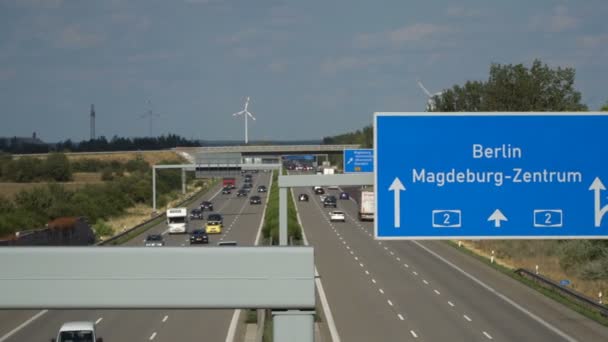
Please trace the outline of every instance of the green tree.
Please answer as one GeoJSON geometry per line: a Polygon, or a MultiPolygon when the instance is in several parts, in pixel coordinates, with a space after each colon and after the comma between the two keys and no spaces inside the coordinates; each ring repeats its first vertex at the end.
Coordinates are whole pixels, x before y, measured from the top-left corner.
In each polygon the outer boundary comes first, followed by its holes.
{"type": "Polygon", "coordinates": [[[68,181],[72,179],[72,172],[69,160],[64,153],[50,153],[47,158],[45,163],[46,175],[52,180],[63,182],[68,181]]]}
{"type": "Polygon", "coordinates": [[[508,111],[586,111],[588,107],[581,103],[581,93],[574,88],[575,72],[574,68],[551,68],[539,60],[535,60],[530,68],[522,64],[512,65],[491,64],[488,81],[468,81],[462,86],[456,85],[433,98],[434,106],[431,110],[443,112],[508,111]]]}
{"type": "Polygon", "coordinates": [[[608,112],[608,100],[600,109],[600,111],[603,111],[608,112]]]}

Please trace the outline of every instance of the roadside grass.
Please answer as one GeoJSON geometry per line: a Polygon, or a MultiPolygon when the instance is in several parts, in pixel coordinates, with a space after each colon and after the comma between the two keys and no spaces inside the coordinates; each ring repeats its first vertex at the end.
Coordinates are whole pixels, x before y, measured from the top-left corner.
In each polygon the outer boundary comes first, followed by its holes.
{"type": "Polygon", "coordinates": [[[521,276],[513,271],[516,269],[509,265],[498,262],[492,263],[490,260],[488,255],[481,255],[479,252],[472,249],[467,244],[463,244],[460,248],[456,242],[452,241],[446,241],[447,244],[468,255],[480,261],[506,275],[524,284],[542,294],[589,318],[605,326],[608,326],[608,317],[604,317],[597,311],[592,310],[578,303],[556,291],[549,288],[544,287],[529,279],[521,276]]]}
{"type": "MultiPolygon", "coordinates": [[[[72,153],[68,152],[64,153],[69,160],[73,161],[85,159],[94,159],[102,161],[117,161],[121,163],[125,163],[131,160],[133,160],[139,157],[143,158],[148,164],[157,164],[162,161],[167,160],[184,159],[179,154],[174,151],[168,150],[163,150],[159,151],[134,151],[114,153],[110,152],[80,152],[72,153]]],[[[46,158],[48,154],[43,154],[41,155],[34,155],[28,157],[46,158]]]]}

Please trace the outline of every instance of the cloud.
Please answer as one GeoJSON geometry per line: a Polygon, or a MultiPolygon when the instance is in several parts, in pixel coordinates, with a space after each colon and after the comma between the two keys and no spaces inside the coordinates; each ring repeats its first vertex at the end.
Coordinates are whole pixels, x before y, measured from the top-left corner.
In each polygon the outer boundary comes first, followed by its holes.
{"type": "Polygon", "coordinates": [[[448,16],[455,17],[462,17],[464,18],[475,17],[479,16],[483,14],[483,11],[479,9],[468,9],[463,7],[457,6],[451,6],[447,8],[446,13],[448,16]]]}
{"type": "Polygon", "coordinates": [[[103,33],[97,33],[87,32],[83,31],[80,27],[75,25],[65,27],[59,34],[59,37],[55,40],[55,44],[59,47],[68,48],[85,48],[97,46],[105,41],[106,37],[103,33]]]}
{"type": "Polygon", "coordinates": [[[604,47],[608,46],[608,34],[603,34],[601,35],[589,35],[581,36],[577,37],[577,42],[581,47],[589,49],[595,49],[604,47]]]}
{"type": "Polygon", "coordinates": [[[548,15],[538,15],[531,18],[530,25],[533,29],[546,32],[557,33],[574,30],[579,26],[579,19],[569,14],[568,10],[565,6],[559,5],[554,8],[552,14],[548,15]]]}
{"type": "Polygon", "coordinates": [[[288,64],[285,62],[280,62],[277,61],[273,62],[268,65],[268,69],[273,72],[278,73],[285,72],[283,71],[287,70],[288,64]]]}
{"type": "Polygon", "coordinates": [[[15,77],[17,73],[15,69],[13,68],[0,68],[0,81],[7,81],[15,78],[15,77]]]}
{"type": "Polygon", "coordinates": [[[355,36],[354,43],[356,47],[363,48],[372,48],[380,46],[387,46],[398,47],[411,42],[419,42],[428,40],[452,31],[448,26],[423,23],[418,23],[412,25],[404,26],[400,28],[379,33],[365,33],[355,36]]]}
{"type": "Polygon", "coordinates": [[[285,5],[281,5],[279,6],[275,6],[270,9],[270,23],[275,25],[280,26],[292,25],[300,20],[299,16],[297,12],[291,8],[285,5]]]}
{"type": "Polygon", "coordinates": [[[332,58],[325,60],[321,65],[321,71],[326,74],[334,74],[343,71],[355,69],[365,68],[373,66],[391,64],[395,64],[400,60],[393,56],[343,56],[345,57],[332,58]]]}
{"type": "Polygon", "coordinates": [[[18,7],[32,8],[39,9],[49,9],[58,8],[63,5],[63,0],[0,0],[0,4],[12,5],[18,7]]]}

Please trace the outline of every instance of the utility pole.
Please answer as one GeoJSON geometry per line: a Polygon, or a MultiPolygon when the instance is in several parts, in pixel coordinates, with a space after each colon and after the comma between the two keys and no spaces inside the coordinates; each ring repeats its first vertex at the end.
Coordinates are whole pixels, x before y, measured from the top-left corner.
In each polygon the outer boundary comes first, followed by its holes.
{"type": "Polygon", "coordinates": [[[95,126],[96,115],[95,112],[94,104],[91,104],[90,117],[90,140],[94,140],[96,139],[95,126]]]}

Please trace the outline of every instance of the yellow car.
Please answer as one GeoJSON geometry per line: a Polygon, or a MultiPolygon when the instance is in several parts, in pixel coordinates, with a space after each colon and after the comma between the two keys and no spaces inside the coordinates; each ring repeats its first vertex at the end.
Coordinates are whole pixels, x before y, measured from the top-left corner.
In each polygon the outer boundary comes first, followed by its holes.
{"type": "Polygon", "coordinates": [[[207,234],[221,234],[222,230],[222,223],[218,221],[208,221],[206,225],[206,230],[207,234]]]}

